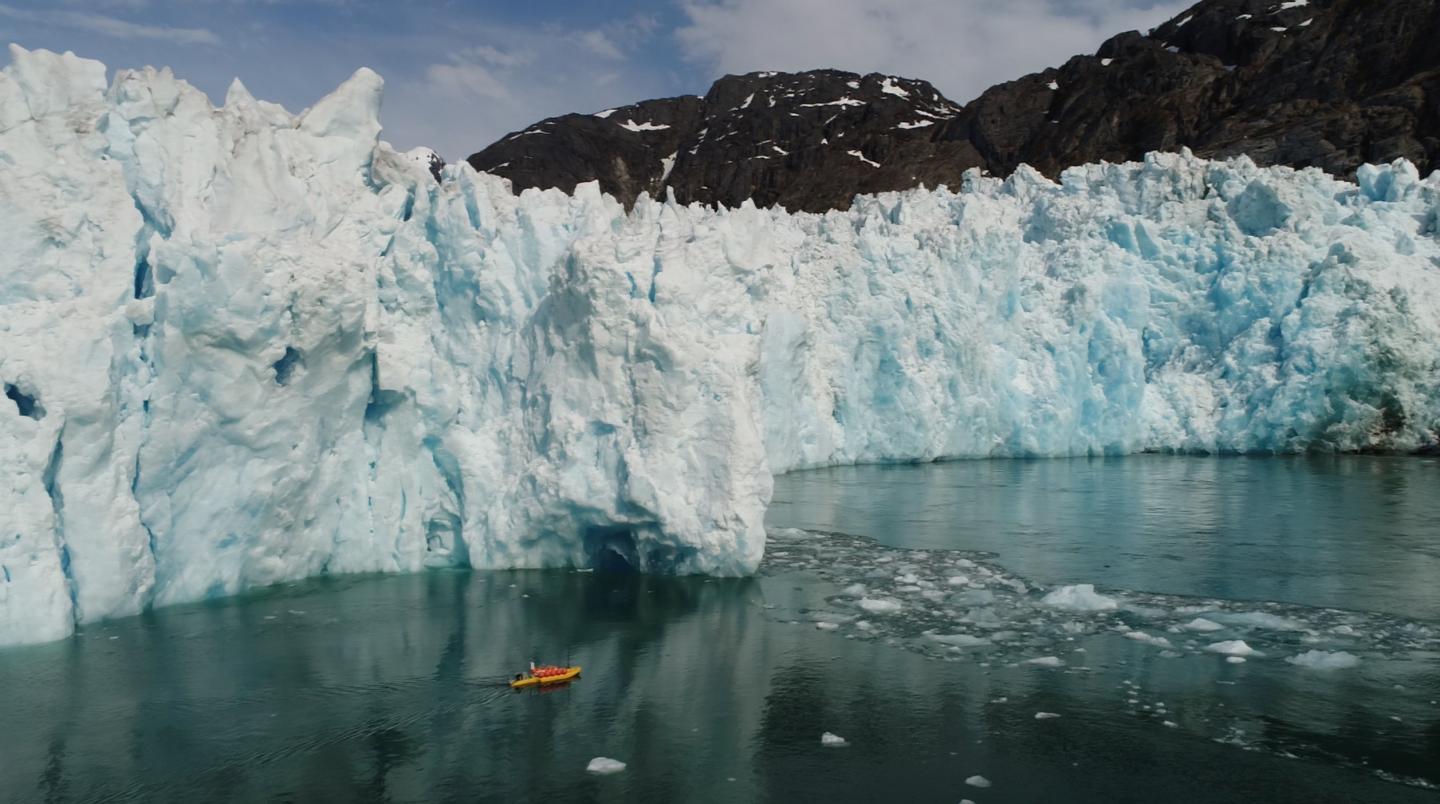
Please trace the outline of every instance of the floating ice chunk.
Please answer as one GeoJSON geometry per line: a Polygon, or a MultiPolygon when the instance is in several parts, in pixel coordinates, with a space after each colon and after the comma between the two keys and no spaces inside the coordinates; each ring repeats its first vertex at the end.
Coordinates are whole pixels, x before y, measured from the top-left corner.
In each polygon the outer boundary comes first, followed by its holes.
{"type": "Polygon", "coordinates": [[[1206,633],[1221,630],[1223,626],[1211,620],[1201,617],[1197,617],[1180,627],[1186,630],[1196,632],[1206,633]]]}
{"type": "Polygon", "coordinates": [[[991,608],[970,608],[960,621],[983,628],[992,629],[998,629],[1004,626],[1004,622],[991,608]]]}
{"type": "Polygon", "coordinates": [[[1264,612],[1241,612],[1239,613],[1217,613],[1210,615],[1215,619],[1227,625],[1276,631],[1303,631],[1308,630],[1306,625],[1296,620],[1264,612]]]}
{"type": "Polygon", "coordinates": [[[815,622],[815,627],[820,630],[831,631],[837,630],[839,627],[838,623],[825,621],[815,622]]]}
{"type": "Polygon", "coordinates": [[[1064,665],[1064,661],[1055,656],[1044,656],[1025,660],[1024,664],[1034,665],[1048,667],[1059,667],[1064,665]]]}
{"type": "Polygon", "coordinates": [[[1056,713],[1040,711],[1042,712],[1035,712],[1034,719],[1038,720],[1053,719],[1061,717],[1061,714],[1056,713]]]}
{"type": "Polygon", "coordinates": [[[1232,655],[1225,658],[1226,662],[1232,664],[1241,664],[1247,661],[1245,657],[1232,655]]]}
{"type": "Polygon", "coordinates": [[[1359,657],[1344,651],[1330,652],[1318,650],[1312,650],[1290,657],[1285,660],[1292,664],[1309,669],[1318,670],[1330,670],[1352,668],[1359,665],[1360,661],[1359,657]]]}
{"type": "Polygon", "coordinates": [[[604,775],[613,774],[623,771],[626,767],[626,763],[614,759],[603,757],[596,757],[589,762],[586,768],[587,772],[604,775]]]}
{"type": "Polygon", "coordinates": [[[992,783],[986,777],[976,774],[965,779],[965,784],[978,788],[990,788],[992,783]]]}
{"type": "Polygon", "coordinates": [[[860,598],[866,596],[866,587],[862,584],[858,583],[854,583],[842,590],[842,594],[851,597],[860,598]]]}
{"type": "Polygon", "coordinates": [[[1105,611],[1118,609],[1119,603],[1117,599],[1096,592],[1093,584],[1079,584],[1059,587],[1043,597],[1041,602],[1050,607],[1074,611],[1105,611]]]}
{"type": "Polygon", "coordinates": [[[1178,723],[1168,720],[1163,721],[1163,725],[1168,728],[1178,728],[1178,723]]]}
{"type": "Polygon", "coordinates": [[[830,747],[842,747],[848,745],[848,741],[842,737],[833,733],[826,731],[821,736],[820,741],[823,746],[830,747]]]}
{"type": "Polygon", "coordinates": [[[1128,639],[1166,648],[1172,647],[1172,643],[1165,637],[1153,635],[1140,631],[1131,631],[1122,635],[1128,639]]]}
{"type": "Polygon", "coordinates": [[[863,609],[872,613],[881,614],[886,614],[898,612],[903,609],[903,604],[897,600],[886,598],[867,598],[859,600],[858,605],[863,609]]]}
{"type": "Polygon", "coordinates": [[[983,637],[962,633],[960,634],[929,634],[929,639],[945,644],[958,647],[978,647],[992,644],[990,639],[983,637]]]}
{"type": "Polygon", "coordinates": [[[961,575],[954,576],[951,576],[946,579],[946,584],[952,586],[962,586],[967,584],[971,581],[967,576],[961,575]]]}
{"type": "Polygon", "coordinates": [[[1210,644],[1205,649],[1206,651],[1234,657],[1242,657],[1260,654],[1243,640],[1228,640],[1210,644]]]}

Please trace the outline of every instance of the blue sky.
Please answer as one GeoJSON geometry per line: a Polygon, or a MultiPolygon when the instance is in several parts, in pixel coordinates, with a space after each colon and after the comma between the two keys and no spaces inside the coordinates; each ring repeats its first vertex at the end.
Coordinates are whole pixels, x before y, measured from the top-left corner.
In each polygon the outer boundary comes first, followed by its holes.
{"type": "Polygon", "coordinates": [[[400,147],[429,144],[450,160],[461,158],[505,134],[544,117],[571,111],[592,111],[645,98],[704,92],[713,79],[727,72],[824,67],[883,72],[931,80],[954,101],[966,102],[988,86],[1092,50],[1113,32],[1154,26],[1191,4],[1188,0],[737,0],[567,0],[560,2],[499,2],[339,0],[0,0],[0,39],[33,49],[70,50],[118,68],[164,65],[220,101],[231,79],[238,76],[256,96],[298,111],[312,104],[363,65],[385,76],[384,137],[400,147]]]}

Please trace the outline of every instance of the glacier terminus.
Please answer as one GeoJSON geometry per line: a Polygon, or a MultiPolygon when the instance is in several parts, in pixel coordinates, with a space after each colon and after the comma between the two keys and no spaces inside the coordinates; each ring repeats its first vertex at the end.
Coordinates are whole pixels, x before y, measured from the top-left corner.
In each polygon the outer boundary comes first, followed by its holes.
{"type": "Polygon", "coordinates": [[[410,571],[430,566],[529,567],[622,565],[646,572],[746,574],[761,561],[773,475],[800,468],[864,462],[1073,455],[1430,450],[1440,434],[1440,172],[1423,179],[1408,161],[1361,168],[1353,183],[1321,172],[1155,153],[1143,162],[1072,167],[1055,183],[1024,167],[1004,180],[970,172],[964,186],[860,197],[849,211],[815,214],[756,208],[716,209],[642,197],[630,211],[592,185],[514,194],[505,180],[454,164],[435,182],[425,150],[401,153],[380,139],[381,77],[365,69],[301,115],[253,98],[237,80],[220,106],[166,70],[117,71],[72,55],[12,48],[0,81],[0,444],[0,645],[59,640],[84,623],[321,574],[410,571]]]}

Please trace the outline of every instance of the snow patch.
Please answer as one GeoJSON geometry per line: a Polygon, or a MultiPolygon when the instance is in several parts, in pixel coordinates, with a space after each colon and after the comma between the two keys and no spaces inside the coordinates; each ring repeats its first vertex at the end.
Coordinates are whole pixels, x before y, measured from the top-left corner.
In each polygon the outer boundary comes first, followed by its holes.
{"type": "Polygon", "coordinates": [[[637,123],[632,119],[628,119],[619,126],[633,132],[638,132],[668,129],[671,127],[667,124],[661,124],[650,122],[643,122],[637,123]]]}
{"type": "Polygon", "coordinates": [[[885,77],[881,83],[881,91],[886,94],[894,95],[903,98],[909,98],[911,93],[896,84],[892,77],[885,77]]]}
{"type": "Polygon", "coordinates": [[[862,151],[858,150],[847,150],[847,154],[856,158],[868,165],[877,168],[881,167],[880,163],[871,160],[865,157],[862,151]]]}

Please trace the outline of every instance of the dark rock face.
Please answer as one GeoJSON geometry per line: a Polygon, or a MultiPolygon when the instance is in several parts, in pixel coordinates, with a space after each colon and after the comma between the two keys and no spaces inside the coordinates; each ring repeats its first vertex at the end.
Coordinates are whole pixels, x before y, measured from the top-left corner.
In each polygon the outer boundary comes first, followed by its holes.
{"type": "Polygon", "coordinates": [[[1005,176],[1024,162],[1051,176],[1076,163],[1135,160],[1149,151],[1189,147],[1202,156],[1248,155],[1259,163],[1317,167],[1347,176],[1360,164],[1407,157],[1425,173],[1440,167],[1440,0],[1205,0],[1145,36],[1132,31],[1109,39],[1094,56],[1076,56],[1064,65],[993,87],[962,109],[923,81],[823,70],[804,73],[756,73],[722,78],[703,96],[648,101],[602,113],[551,118],[507,137],[469,158],[472,167],[510,178],[515,187],[573,187],[591,179],[628,205],[644,192],[658,197],[671,190],[678,200],[736,206],[745,201],[811,211],[848,207],[855,194],[946,184],[957,188],[963,171],[974,166],[1005,176]]]}
{"type": "Polygon", "coordinates": [[[441,173],[446,164],[442,158],[437,154],[431,151],[428,156],[426,167],[437,182],[441,180],[441,173]]]}

